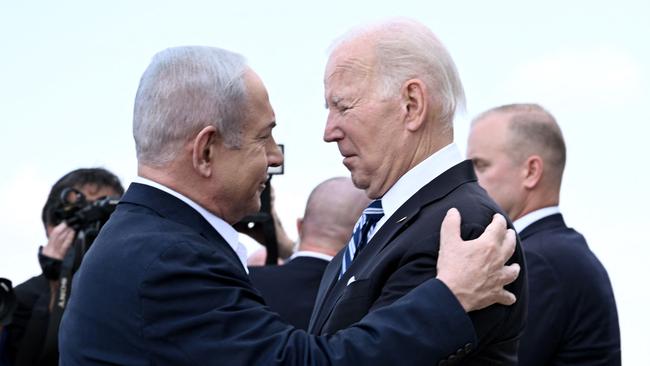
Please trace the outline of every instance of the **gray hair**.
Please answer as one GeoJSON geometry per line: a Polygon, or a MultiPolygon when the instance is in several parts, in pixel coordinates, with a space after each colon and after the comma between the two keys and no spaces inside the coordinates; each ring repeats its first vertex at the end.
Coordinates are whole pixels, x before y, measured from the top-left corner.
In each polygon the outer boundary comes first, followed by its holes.
{"type": "Polygon", "coordinates": [[[243,56],[223,49],[199,46],[186,46],[166,49],[156,54],[141,78],[134,105],[133,129],[138,162],[160,167],[172,161],[188,139],[205,127],[210,125],[216,127],[227,147],[237,147],[241,144],[242,122],[245,113],[246,101],[246,89],[243,77],[247,69],[246,61],[243,56]]]}
{"type": "Polygon", "coordinates": [[[395,96],[404,82],[410,79],[416,78],[422,80],[428,89],[432,92],[430,96],[432,102],[440,107],[440,114],[437,118],[451,127],[456,110],[465,108],[465,95],[458,71],[449,53],[437,37],[424,25],[414,20],[401,18],[397,18],[351,30],[334,43],[332,49],[343,43],[364,35],[371,36],[374,42],[382,95],[386,97],[395,96]]]}
{"type": "Polygon", "coordinates": [[[566,162],[566,147],[562,132],[553,115],[538,104],[529,103],[509,104],[490,109],[476,117],[472,122],[475,123],[486,117],[495,113],[502,113],[508,115],[508,129],[510,133],[508,144],[511,157],[515,162],[520,162],[534,154],[540,155],[544,160],[546,169],[550,177],[559,185],[561,181],[566,162]]]}

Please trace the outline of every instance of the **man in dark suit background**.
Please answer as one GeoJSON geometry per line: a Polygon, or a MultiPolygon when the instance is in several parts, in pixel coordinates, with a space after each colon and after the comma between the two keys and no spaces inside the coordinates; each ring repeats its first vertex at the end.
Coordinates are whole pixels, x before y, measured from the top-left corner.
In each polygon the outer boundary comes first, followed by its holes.
{"type": "Polygon", "coordinates": [[[285,264],[277,266],[249,267],[251,281],[260,292],[268,305],[289,323],[306,331],[323,272],[332,258],[346,245],[358,217],[369,202],[364,192],[355,187],[350,179],[345,177],[329,178],[315,187],[308,198],[303,217],[297,220],[299,239],[298,249],[285,264]]]}
{"type": "MultiPolygon", "coordinates": [[[[462,236],[466,239],[476,238],[500,209],[477,184],[471,163],[462,159],[460,151],[453,142],[453,118],[457,105],[463,104],[464,94],[458,73],[448,52],[428,28],[412,20],[391,20],[351,31],[335,44],[325,70],[325,97],[329,112],[323,139],[328,142],[336,142],[354,183],[375,201],[359,221],[359,245],[356,230],[347,248],[335,257],[323,276],[309,329],[314,334],[331,334],[358,321],[368,313],[393,303],[411,289],[430,278],[435,277],[440,225],[449,207],[458,207],[463,217],[462,236]],[[373,216],[377,224],[367,225],[373,216]]],[[[518,340],[524,326],[526,291],[526,283],[523,275],[508,288],[521,300],[511,307],[495,306],[470,314],[479,342],[449,355],[448,359],[467,364],[484,365],[489,364],[516,365],[518,340]]],[[[512,260],[523,265],[521,249],[518,245],[512,260]]]]}
{"type": "Polygon", "coordinates": [[[496,303],[512,304],[516,297],[502,287],[515,279],[519,271],[516,265],[503,266],[514,250],[514,230],[506,231],[504,218],[497,216],[481,237],[468,243],[460,240],[460,215],[452,209],[440,229],[442,240],[437,276],[411,291],[403,299],[367,315],[359,323],[328,337],[314,337],[281,321],[267,306],[250,282],[245,265],[245,255],[232,224],[260,209],[260,195],[265,186],[268,167],[280,165],[284,159],[272,135],[276,120],[263,83],[240,55],[218,48],[189,46],[166,49],[156,55],[142,76],[135,100],[133,127],[138,163],[138,179],[132,183],[85,257],[75,277],[71,297],[59,332],[61,365],[207,365],[393,365],[401,362],[411,365],[429,365],[475,341],[474,329],[466,313],[496,303]]]}
{"type": "Polygon", "coordinates": [[[583,235],[566,226],[559,208],[560,188],[566,160],[566,147],[559,125],[550,113],[537,104],[513,104],[493,108],[475,118],[469,135],[467,155],[473,160],[480,183],[510,216],[521,238],[527,264],[530,295],[527,327],[524,333],[520,349],[520,363],[525,366],[550,365],[621,365],[619,325],[614,295],[606,270],[589,248],[583,235]]]}

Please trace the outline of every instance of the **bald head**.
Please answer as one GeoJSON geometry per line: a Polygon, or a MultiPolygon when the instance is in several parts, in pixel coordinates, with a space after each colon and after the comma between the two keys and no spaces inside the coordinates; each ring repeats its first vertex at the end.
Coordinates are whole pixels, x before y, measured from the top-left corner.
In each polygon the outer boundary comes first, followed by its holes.
{"type": "Polygon", "coordinates": [[[528,212],[542,207],[558,204],[561,182],[566,159],[566,149],[562,133],[554,117],[538,104],[510,104],[491,109],[477,116],[473,121],[468,142],[468,157],[473,160],[480,183],[497,202],[508,212],[512,219],[516,219],[528,212]]]}
{"type": "Polygon", "coordinates": [[[355,187],[350,178],[338,177],[329,179],[319,184],[311,193],[308,199],[304,216],[299,226],[301,250],[315,250],[317,246],[322,252],[333,255],[345,246],[350,237],[356,222],[364,209],[370,201],[362,190],[355,187]]]}

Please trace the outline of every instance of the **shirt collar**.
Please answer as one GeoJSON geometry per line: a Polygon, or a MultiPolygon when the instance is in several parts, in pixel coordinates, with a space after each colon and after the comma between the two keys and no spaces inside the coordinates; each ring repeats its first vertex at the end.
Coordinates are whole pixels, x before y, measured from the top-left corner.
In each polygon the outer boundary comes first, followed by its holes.
{"type": "Polygon", "coordinates": [[[384,215],[374,228],[372,234],[376,233],[383,224],[412,196],[423,187],[448,169],[463,161],[462,155],[459,149],[455,143],[451,143],[436,152],[405,173],[384,195],[381,199],[384,215]]]}
{"type": "Polygon", "coordinates": [[[234,250],[245,269],[248,272],[246,264],[247,255],[247,251],[244,245],[239,242],[239,234],[233,227],[223,220],[210,212],[189,198],[180,193],[173,190],[159,183],[143,177],[138,176],[133,179],[134,183],[144,184],[156,188],[169,194],[183,201],[199,213],[226,241],[230,247],[234,250]]]}
{"type": "Polygon", "coordinates": [[[293,260],[294,258],[301,257],[311,257],[321,259],[328,261],[331,261],[333,258],[333,256],[327,255],[319,252],[311,251],[298,251],[291,256],[289,260],[293,260]]]}
{"type": "Polygon", "coordinates": [[[531,212],[521,217],[513,222],[513,225],[518,234],[521,232],[528,226],[537,221],[549,216],[560,213],[559,206],[550,206],[548,207],[542,208],[531,212]]]}

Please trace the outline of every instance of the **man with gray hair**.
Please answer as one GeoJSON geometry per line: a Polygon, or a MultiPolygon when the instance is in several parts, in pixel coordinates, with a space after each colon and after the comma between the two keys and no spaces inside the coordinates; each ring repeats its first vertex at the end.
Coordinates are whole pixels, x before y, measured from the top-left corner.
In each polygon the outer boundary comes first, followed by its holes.
{"type": "Polygon", "coordinates": [[[506,231],[503,218],[497,218],[480,239],[464,244],[459,235],[460,217],[452,212],[440,233],[445,243],[441,248],[438,276],[409,293],[404,300],[368,315],[358,324],[329,337],[315,337],[286,324],[266,306],[258,291],[251,285],[245,265],[245,251],[238,243],[237,234],[231,225],[260,209],[260,195],[267,179],[267,168],[283,163],[283,157],[273,137],[275,117],[262,81],[246,64],[242,56],[222,49],[203,47],[177,47],[158,52],[143,75],[136,95],[133,128],[138,160],[138,179],[132,183],[81,264],[73,285],[72,295],[59,331],[61,365],[358,365],[431,364],[431,360],[474,340],[475,336],[466,312],[497,303],[512,303],[513,295],[502,288],[517,276],[516,268],[503,265],[513,250],[514,231],[506,231]],[[463,269],[450,263],[455,255],[467,260],[463,269]],[[394,353],[395,348],[407,354],[394,353]]]}
{"type": "Polygon", "coordinates": [[[555,119],[548,111],[535,104],[510,104],[490,109],[474,119],[469,137],[467,154],[473,161],[480,183],[513,220],[521,239],[527,264],[530,296],[527,327],[522,338],[519,356],[521,364],[526,366],[559,365],[604,365],[613,366],[621,364],[619,327],[615,299],[606,270],[589,248],[583,236],[566,225],[559,208],[560,189],[566,160],[566,148],[562,133],[555,119]]]}
{"type": "MultiPolygon", "coordinates": [[[[329,113],[324,133],[325,142],[336,142],[355,185],[364,190],[373,201],[360,219],[346,249],[333,259],[323,276],[309,329],[313,334],[331,334],[359,321],[367,314],[392,304],[411,289],[435,276],[438,261],[439,229],[448,209],[457,207],[463,215],[462,238],[476,238],[500,209],[479,186],[470,161],[463,161],[460,151],[453,142],[453,119],[457,106],[464,104],[464,93],[454,62],[443,45],[427,27],[412,20],[391,20],[351,31],[335,44],[328,60],[324,78],[326,103],[329,113]]],[[[478,339],[477,343],[468,344],[432,362],[484,365],[491,364],[516,365],[518,340],[524,326],[526,299],[525,269],[521,249],[518,244],[511,261],[521,264],[521,277],[507,288],[520,299],[514,306],[497,305],[470,314],[478,339]]],[[[456,258],[460,267],[463,259],[456,258]]]]}
{"type": "Polygon", "coordinates": [[[283,319],[301,329],[307,329],[321,277],[329,261],[346,245],[358,217],[370,202],[364,192],[354,186],[349,177],[336,177],[325,180],[315,187],[309,196],[303,217],[297,220],[299,239],[298,250],[290,258],[288,262],[280,266],[249,267],[251,280],[255,287],[260,291],[271,310],[276,311],[283,319]]]}

